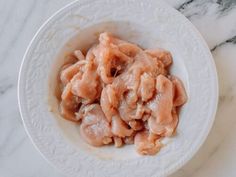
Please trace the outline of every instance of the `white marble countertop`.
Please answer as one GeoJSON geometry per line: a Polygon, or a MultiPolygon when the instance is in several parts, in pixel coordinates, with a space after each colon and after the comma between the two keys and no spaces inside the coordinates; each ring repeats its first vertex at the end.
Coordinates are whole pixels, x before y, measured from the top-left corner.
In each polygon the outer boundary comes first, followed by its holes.
{"type": "MultiPolygon", "coordinates": [[[[56,11],[73,0],[17,0],[0,0],[0,85],[0,177],[63,177],[63,175],[48,164],[33,146],[25,132],[19,113],[17,102],[17,80],[20,64],[24,53],[29,42],[42,23],[56,11]]],[[[168,0],[169,4],[177,9],[187,17],[197,28],[205,39],[208,45],[211,50],[216,63],[219,78],[220,90],[220,98],[215,123],[206,141],[199,151],[189,163],[170,177],[187,177],[191,176],[196,177],[236,177],[236,158],[235,154],[236,148],[236,51],[236,0],[168,0]]]]}

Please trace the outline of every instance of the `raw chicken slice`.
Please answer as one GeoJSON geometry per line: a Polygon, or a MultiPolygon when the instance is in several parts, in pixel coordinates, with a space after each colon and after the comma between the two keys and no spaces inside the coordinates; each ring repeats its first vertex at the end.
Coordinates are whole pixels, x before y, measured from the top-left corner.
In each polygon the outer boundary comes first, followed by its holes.
{"type": "Polygon", "coordinates": [[[126,63],[129,63],[133,61],[133,59],[121,52],[116,45],[111,45],[112,37],[107,34],[109,33],[102,33],[99,38],[100,43],[94,53],[98,64],[98,72],[102,80],[107,84],[108,84],[112,83],[114,79],[112,75],[112,70],[116,70],[118,71],[125,67],[126,63]]]}
{"type": "Polygon", "coordinates": [[[128,90],[130,91],[126,91],[124,97],[125,100],[127,104],[131,109],[135,109],[137,106],[138,97],[137,92],[133,90],[128,90]]]}
{"type": "Polygon", "coordinates": [[[146,102],[147,101],[154,95],[155,89],[155,80],[149,75],[145,72],[145,73],[141,75],[141,80],[139,88],[139,96],[141,97],[142,101],[146,102]]]}
{"type": "Polygon", "coordinates": [[[148,139],[149,135],[148,131],[141,131],[136,134],[134,140],[134,144],[137,152],[141,155],[153,155],[157,153],[160,149],[161,148],[161,144],[159,140],[160,139],[149,138],[148,139]]]}
{"type": "Polygon", "coordinates": [[[103,33],[101,33],[99,37],[99,41],[101,45],[106,46],[108,46],[112,41],[113,39],[114,41],[113,37],[110,36],[112,35],[106,32],[103,33]]]}
{"type": "Polygon", "coordinates": [[[145,107],[142,105],[138,103],[137,104],[135,108],[134,109],[130,108],[130,107],[123,98],[120,102],[118,109],[118,111],[121,117],[121,119],[125,121],[126,122],[127,122],[134,119],[141,119],[143,115],[145,112],[149,112],[151,110],[149,110],[145,107]]]}
{"type": "Polygon", "coordinates": [[[172,63],[172,57],[170,52],[163,49],[148,49],[150,50],[145,50],[145,52],[153,57],[154,57],[161,61],[164,65],[166,67],[170,66],[172,63]]]}
{"type": "Polygon", "coordinates": [[[132,44],[114,37],[108,33],[104,32],[105,33],[100,34],[99,41],[101,46],[102,45],[104,47],[108,47],[108,45],[111,49],[115,49],[112,53],[118,57],[120,57],[124,60],[128,60],[131,59],[131,60],[133,59],[129,57],[130,52],[134,52],[139,53],[137,52],[142,50],[137,46],[138,45],[132,44]]]}
{"type": "Polygon", "coordinates": [[[95,50],[94,54],[98,64],[98,70],[97,68],[98,73],[101,78],[102,81],[107,84],[112,83],[113,79],[114,79],[111,75],[111,69],[110,71],[111,65],[111,64],[110,60],[111,56],[109,48],[105,47],[98,46],[98,48],[99,49],[95,50]]]}
{"type": "Polygon", "coordinates": [[[72,88],[72,93],[77,96],[85,99],[92,100],[96,99],[98,88],[97,90],[99,82],[98,81],[98,76],[96,72],[96,67],[93,61],[89,61],[85,66],[85,70],[82,76],[82,78],[77,78],[75,74],[75,77],[71,80],[72,88]]]}
{"type": "Polygon", "coordinates": [[[61,96],[62,102],[61,100],[60,108],[60,112],[62,116],[69,120],[74,121],[80,121],[78,120],[80,119],[76,118],[75,113],[76,110],[79,106],[79,99],[74,96],[71,91],[71,83],[68,83],[64,89],[61,96]]]}
{"type": "Polygon", "coordinates": [[[172,81],[174,90],[173,102],[173,106],[176,106],[174,107],[180,106],[186,103],[187,99],[187,95],[182,82],[180,79],[175,76],[170,76],[170,80],[172,81]]]}
{"type": "Polygon", "coordinates": [[[164,124],[172,121],[172,117],[171,113],[173,105],[173,87],[172,83],[169,79],[162,75],[158,75],[156,79],[156,95],[153,100],[152,100],[148,103],[148,107],[152,110],[152,115],[156,120],[157,124],[158,123],[164,124]]]}
{"type": "Polygon", "coordinates": [[[128,128],[127,124],[122,120],[121,119],[118,115],[114,115],[112,118],[111,130],[113,134],[119,137],[121,137],[130,136],[133,132],[133,130],[128,128]]]}
{"type": "Polygon", "coordinates": [[[74,122],[77,122],[81,119],[78,119],[75,115],[74,110],[68,109],[63,103],[62,101],[60,104],[59,110],[61,115],[66,119],[74,122]]]}
{"type": "Polygon", "coordinates": [[[157,120],[153,117],[150,117],[148,120],[148,126],[150,130],[150,132],[151,132],[158,135],[163,135],[165,132],[165,123],[164,125],[156,121],[157,120]]]}
{"type": "Polygon", "coordinates": [[[156,141],[157,139],[161,139],[161,136],[155,134],[151,132],[149,132],[148,139],[148,141],[156,141]]]}
{"type": "Polygon", "coordinates": [[[143,129],[144,128],[143,123],[142,121],[138,120],[132,120],[128,122],[129,126],[135,131],[138,131],[143,129]]]}
{"type": "Polygon", "coordinates": [[[82,120],[82,117],[83,119],[87,106],[88,108],[87,104],[80,104],[82,105],[78,108],[80,109],[76,111],[78,112],[75,112],[76,119],[78,120],[82,120]]]}
{"type": "Polygon", "coordinates": [[[105,114],[108,121],[111,122],[112,116],[117,114],[117,113],[116,109],[115,109],[118,104],[118,101],[115,95],[115,91],[113,90],[111,86],[108,85],[107,87],[103,88],[101,95],[100,101],[101,107],[104,113],[105,114]]]}
{"type": "Polygon", "coordinates": [[[133,119],[142,119],[143,115],[146,113],[151,113],[151,110],[145,106],[141,103],[137,103],[137,106],[135,110],[131,112],[130,113],[130,117],[133,119]]]}
{"type": "Polygon", "coordinates": [[[121,99],[122,98],[125,91],[127,91],[127,85],[125,81],[125,78],[128,76],[123,73],[118,76],[119,77],[114,78],[114,80],[112,84],[113,88],[115,88],[118,98],[119,99],[121,99]]]}
{"type": "Polygon", "coordinates": [[[65,85],[72,79],[75,74],[77,74],[77,73],[82,71],[82,67],[86,64],[86,61],[82,60],[84,61],[79,61],[76,63],[68,67],[61,71],[60,78],[61,82],[65,85]]]}
{"type": "Polygon", "coordinates": [[[123,40],[117,39],[119,38],[111,37],[110,38],[108,37],[109,36],[111,36],[107,33],[102,34],[107,36],[106,37],[108,39],[109,38],[109,42],[110,43],[114,46],[117,46],[119,50],[123,53],[128,56],[133,57],[139,52],[141,52],[142,49],[136,45],[123,40]]]}
{"type": "Polygon", "coordinates": [[[62,101],[65,107],[66,106],[68,108],[72,109],[76,109],[78,104],[78,98],[74,96],[72,92],[71,91],[72,86],[71,83],[68,83],[64,89],[61,96],[62,101]]]}
{"type": "Polygon", "coordinates": [[[79,60],[85,60],[85,56],[83,54],[80,50],[75,50],[74,53],[75,57],[79,60]]]}
{"type": "Polygon", "coordinates": [[[99,64],[97,63],[96,62],[95,54],[94,54],[96,50],[96,46],[92,46],[87,52],[86,57],[85,55],[85,60],[88,61],[89,61],[93,60],[96,64],[97,65],[99,64]]]}
{"type": "Polygon", "coordinates": [[[151,76],[155,77],[159,75],[160,74],[165,74],[165,72],[166,72],[163,64],[157,60],[152,58],[151,56],[144,52],[139,52],[134,58],[135,60],[131,67],[130,65],[129,71],[130,70],[137,73],[138,79],[139,80],[141,75],[145,72],[148,72],[151,76]]]}
{"type": "Polygon", "coordinates": [[[125,99],[121,99],[118,109],[118,111],[123,121],[127,122],[134,119],[142,119],[143,115],[146,113],[151,113],[151,110],[142,104],[143,103],[138,102],[134,102],[134,103],[131,108],[131,104],[128,105],[126,101],[127,99],[127,98],[125,99]]]}
{"type": "Polygon", "coordinates": [[[131,136],[124,137],[123,140],[125,144],[134,144],[134,140],[135,134],[134,132],[131,136]]]}
{"type": "Polygon", "coordinates": [[[172,111],[172,115],[173,119],[172,122],[167,125],[166,125],[165,129],[166,128],[165,136],[169,137],[173,135],[175,131],[178,124],[179,119],[178,116],[178,115],[175,108],[174,107],[172,111]]]}
{"type": "Polygon", "coordinates": [[[167,136],[167,137],[171,136],[174,132],[178,123],[178,116],[176,111],[174,107],[172,111],[172,116],[173,120],[170,122],[166,124],[161,124],[156,122],[155,118],[151,117],[152,118],[148,119],[148,125],[150,129],[150,133],[151,132],[154,134],[163,136],[167,136]]]}
{"type": "Polygon", "coordinates": [[[116,137],[113,138],[115,147],[121,147],[123,144],[123,142],[121,138],[119,137],[114,136],[116,137]]]}
{"type": "Polygon", "coordinates": [[[119,113],[121,117],[121,119],[125,121],[126,122],[130,121],[131,119],[132,121],[132,117],[129,116],[132,114],[134,114],[134,110],[129,107],[124,99],[123,98],[120,102],[120,104],[118,110],[119,113]]]}
{"type": "Polygon", "coordinates": [[[112,85],[107,85],[106,88],[103,89],[106,90],[108,98],[109,103],[115,108],[117,108],[117,107],[119,103],[118,97],[116,92],[114,88],[113,89],[112,85]]]}
{"type": "Polygon", "coordinates": [[[105,144],[108,144],[112,142],[112,135],[110,126],[108,122],[105,117],[104,113],[103,113],[101,108],[100,105],[96,104],[93,104],[88,106],[81,124],[80,129],[80,133],[83,139],[88,143],[94,146],[101,146],[105,144]]]}
{"type": "Polygon", "coordinates": [[[123,53],[130,57],[134,57],[138,52],[142,52],[140,51],[143,50],[136,45],[130,43],[124,42],[120,42],[118,45],[119,50],[123,53]]]}

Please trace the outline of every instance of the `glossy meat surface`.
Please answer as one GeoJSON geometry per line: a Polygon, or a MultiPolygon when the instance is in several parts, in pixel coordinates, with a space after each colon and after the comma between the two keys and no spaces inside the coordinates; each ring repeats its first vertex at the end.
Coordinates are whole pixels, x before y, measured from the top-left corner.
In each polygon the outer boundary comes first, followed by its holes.
{"type": "Polygon", "coordinates": [[[115,37],[108,33],[104,32],[99,35],[99,44],[93,45],[85,54],[78,50],[73,51],[73,57],[78,60],[76,62],[66,63],[61,69],[59,76],[62,89],[60,104],[60,113],[65,119],[76,122],[81,122],[80,129],[81,137],[89,144],[93,146],[101,146],[109,144],[113,144],[117,147],[121,147],[125,144],[134,144],[138,153],[142,155],[155,155],[161,148],[161,138],[173,136],[179,121],[178,109],[187,102],[187,95],[183,84],[179,78],[170,74],[168,70],[173,62],[173,60],[170,52],[163,49],[154,49],[144,50],[137,45],[122,40],[115,37]]]}

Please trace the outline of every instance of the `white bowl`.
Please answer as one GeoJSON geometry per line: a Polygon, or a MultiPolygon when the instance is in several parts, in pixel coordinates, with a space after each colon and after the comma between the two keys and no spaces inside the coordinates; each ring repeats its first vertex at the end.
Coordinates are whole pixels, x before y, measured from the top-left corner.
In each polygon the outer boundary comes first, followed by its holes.
{"type": "Polygon", "coordinates": [[[130,176],[141,177],[146,176],[151,177],[166,176],[183,166],[198,150],[206,138],[213,123],[218,101],[218,87],[216,69],[209,49],[200,35],[189,21],[181,14],[161,1],[149,0],[147,4],[146,0],[80,0],[68,5],[50,18],[40,29],[34,37],[27,50],[22,63],[19,79],[18,90],[19,105],[22,118],[27,132],[34,144],[46,159],[69,176],[74,177],[84,176],[89,177],[117,177],[130,176]],[[95,41],[98,33],[104,31],[109,31],[124,39],[138,44],[146,48],[153,48],[162,47],[172,52],[174,62],[171,72],[178,76],[183,80],[189,99],[180,114],[180,120],[175,137],[164,140],[165,145],[156,156],[139,156],[132,145],[117,149],[110,146],[98,148],[92,147],[85,143],[79,136],[79,126],[65,120],[58,115],[57,103],[54,93],[56,77],[57,72],[62,64],[65,56],[74,49],[87,47],[95,41]]]}

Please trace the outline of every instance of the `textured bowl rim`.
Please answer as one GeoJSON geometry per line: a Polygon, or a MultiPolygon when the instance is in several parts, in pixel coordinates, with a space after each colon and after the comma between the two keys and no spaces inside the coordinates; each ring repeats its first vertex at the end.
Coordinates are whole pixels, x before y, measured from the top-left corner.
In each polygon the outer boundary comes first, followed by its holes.
{"type": "MultiPolygon", "coordinates": [[[[214,109],[212,112],[211,118],[207,127],[209,127],[208,128],[198,145],[193,148],[192,151],[189,155],[182,159],[182,163],[179,163],[171,169],[167,171],[164,175],[168,175],[172,174],[182,167],[190,160],[195,156],[207,138],[212,127],[214,122],[217,109],[219,92],[217,71],[214,60],[210,51],[204,39],[194,25],[183,15],[175,9],[168,5],[171,8],[178,13],[189,22],[188,26],[192,28],[195,32],[195,33],[201,41],[201,43],[205,46],[203,47],[208,49],[208,53],[210,57],[211,64],[214,74],[215,78],[214,82],[213,80],[215,87],[215,102],[214,109]]],[[[22,107],[23,103],[21,102],[21,98],[20,94],[21,90],[20,86],[22,82],[22,70],[27,54],[29,51],[31,46],[40,32],[44,29],[47,24],[59,14],[63,12],[68,9],[68,7],[72,6],[78,2],[80,0],[76,0],[66,5],[57,11],[50,17],[46,20],[38,30],[30,42],[23,57],[19,72],[18,81],[17,93],[18,99],[18,104],[20,112],[24,127],[32,143],[44,158],[47,161],[54,167],[58,169],[56,165],[50,160],[49,160],[46,156],[35,143],[34,141],[35,141],[30,134],[26,125],[23,115],[22,107]]],[[[162,2],[166,4],[168,3],[162,2]]]]}

